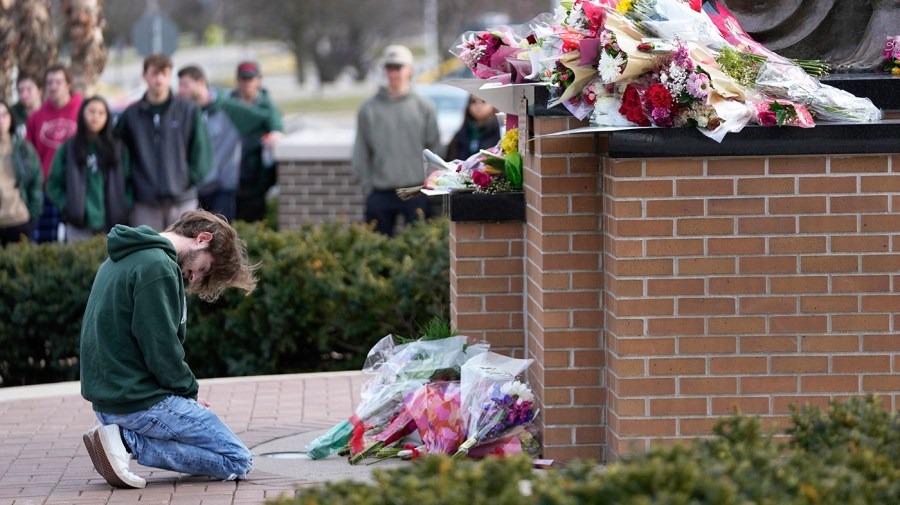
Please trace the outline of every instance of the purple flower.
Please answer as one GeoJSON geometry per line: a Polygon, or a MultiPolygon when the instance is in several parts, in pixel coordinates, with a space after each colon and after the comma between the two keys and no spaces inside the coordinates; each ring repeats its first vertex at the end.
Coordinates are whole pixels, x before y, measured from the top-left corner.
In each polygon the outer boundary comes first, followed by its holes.
{"type": "Polygon", "coordinates": [[[702,73],[692,73],[687,80],[686,86],[689,95],[696,99],[703,100],[709,95],[709,79],[707,75],[702,73]]]}
{"type": "Polygon", "coordinates": [[[694,63],[690,58],[688,50],[685,44],[678,44],[673,54],[673,59],[675,64],[680,67],[691,72],[694,68],[694,63]]]}
{"type": "Polygon", "coordinates": [[[668,127],[672,126],[673,122],[670,111],[664,108],[654,108],[651,113],[654,122],[657,126],[664,127],[668,127]]]}

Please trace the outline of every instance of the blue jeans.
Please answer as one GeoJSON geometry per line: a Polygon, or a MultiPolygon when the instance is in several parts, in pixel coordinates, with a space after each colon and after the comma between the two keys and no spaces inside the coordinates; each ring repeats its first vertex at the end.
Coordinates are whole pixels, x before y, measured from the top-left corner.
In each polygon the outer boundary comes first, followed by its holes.
{"type": "Polygon", "coordinates": [[[149,409],[127,414],[115,414],[95,413],[102,425],[115,424],[120,426],[125,440],[135,458],[141,465],[195,475],[208,476],[223,480],[244,479],[252,467],[252,454],[234,433],[213,413],[193,400],[177,396],[170,396],[149,409]]]}

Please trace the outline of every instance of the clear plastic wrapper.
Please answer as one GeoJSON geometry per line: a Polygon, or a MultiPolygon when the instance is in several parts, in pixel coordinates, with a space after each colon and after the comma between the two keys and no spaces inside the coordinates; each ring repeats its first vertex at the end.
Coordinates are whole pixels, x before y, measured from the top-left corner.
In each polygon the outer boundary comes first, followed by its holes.
{"type": "Polygon", "coordinates": [[[474,446],[489,442],[510,434],[531,422],[537,413],[533,394],[528,386],[516,379],[534,361],[530,359],[516,359],[491,352],[487,352],[474,357],[463,365],[461,372],[461,407],[466,420],[466,438],[453,457],[462,457],[474,446]]]}
{"type": "Polygon", "coordinates": [[[760,91],[773,97],[793,101],[805,106],[818,118],[833,121],[862,122],[873,122],[881,120],[883,113],[868,98],[856,96],[850,93],[822,83],[809,75],[798,66],[788,61],[778,61],[770,60],[762,65],[756,80],[756,86],[760,91]]]}

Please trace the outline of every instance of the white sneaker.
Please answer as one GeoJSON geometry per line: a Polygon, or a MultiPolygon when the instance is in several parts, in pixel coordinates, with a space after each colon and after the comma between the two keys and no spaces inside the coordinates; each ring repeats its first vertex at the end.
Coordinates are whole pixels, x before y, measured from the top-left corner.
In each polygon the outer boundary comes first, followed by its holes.
{"type": "Polygon", "coordinates": [[[100,425],[94,427],[83,435],[83,442],[93,465],[93,466],[97,472],[102,474],[101,467],[93,441],[95,432],[102,426],[100,425]]]}
{"type": "Polygon", "coordinates": [[[120,488],[142,488],[146,487],[146,480],[129,471],[129,463],[132,457],[126,450],[121,438],[119,425],[110,424],[98,428],[94,434],[94,448],[99,464],[99,472],[110,485],[120,488]]]}

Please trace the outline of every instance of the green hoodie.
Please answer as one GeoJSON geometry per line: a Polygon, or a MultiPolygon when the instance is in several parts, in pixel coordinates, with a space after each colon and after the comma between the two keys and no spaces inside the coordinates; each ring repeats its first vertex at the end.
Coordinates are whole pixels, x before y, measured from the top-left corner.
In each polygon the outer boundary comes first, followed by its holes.
{"type": "Polygon", "coordinates": [[[135,228],[117,224],[108,235],[108,258],[98,270],[88,301],[82,325],[81,342],[81,391],[84,398],[93,403],[94,411],[112,414],[123,414],[147,409],[170,395],[197,398],[198,383],[185,361],[184,342],[186,330],[186,306],[183,276],[173,244],[146,225],[135,228]]]}

